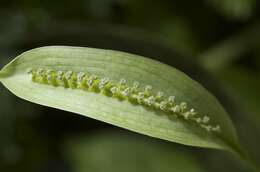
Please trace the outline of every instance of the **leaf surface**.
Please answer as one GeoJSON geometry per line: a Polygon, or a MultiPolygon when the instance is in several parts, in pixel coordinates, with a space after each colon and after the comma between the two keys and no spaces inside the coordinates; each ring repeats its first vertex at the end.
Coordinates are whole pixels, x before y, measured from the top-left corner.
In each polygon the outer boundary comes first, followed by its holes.
{"type": "Polygon", "coordinates": [[[35,103],[76,113],[124,128],[140,133],[162,139],[187,145],[194,146],[232,150],[237,150],[237,139],[235,130],[227,113],[216,99],[205,88],[182,72],[172,67],[154,60],[136,55],[116,51],[90,48],[58,46],[50,46],[34,49],[23,53],[3,68],[0,72],[0,81],[4,84],[6,88],[19,97],[35,103]],[[95,75],[99,78],[98,82],[100,83],[102,79],[109,77],[109,80],[119,89],[122,79],[125,79],[127,85],[123,88],[132,88],[133,83],[137,82],[141,84],[137,95],[138,97],[140,92],[144,93],[147,86],[153,86],[148,94],[141,98],[141,102],[128,100],[128,97],[123,97],[111,95],[111,88],[109,96],[104,94],[100,91],[94,91],[90,89],[79,89],[76,83],[75,87],[48,84],[39,82],[34,82],[32,75],[28,73],[28,69],[39,70],[37,69],[51,70],[56,73],[51,75],[56,79],[58,70],[64,72],[73,71],[73,77],[83,72],[89,76],[95,75]],[[160,92],[164,92],[164,96],[160,100],[156,100],[157,105],[161,105],[163,101],[168,101],[169,97],[174,96],[175,98],[173,107],[167,104],[166,111],[163,107],[154,105],[154,101],[150,101],[149,97],[155,97],[160,92]],[[186,120],[185,115],[185,111],[190,112],[196,111],[196,115],[191,120],[189,115],[186,120]],[[187,105],[187,109],[179,111],[176,105],[180,106],[184,101],[187,105]],[[206,117],[204,128],[201,123],[195,121],[199,118],[202,119],[206,117]],[[219,126],[213,130],[206,130],[207,126],[213,128],[219,126]]]}

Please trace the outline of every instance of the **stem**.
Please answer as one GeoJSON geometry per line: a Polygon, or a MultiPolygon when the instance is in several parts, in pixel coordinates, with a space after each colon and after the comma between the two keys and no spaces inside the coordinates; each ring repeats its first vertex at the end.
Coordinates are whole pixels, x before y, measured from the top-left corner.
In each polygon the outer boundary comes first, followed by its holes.
{"type": "Polygon", "coordinates": [[[202,54],[200,55],[200,59],[199,59],[206,68],[211,70],[212,71],[217,71],[225,67],[230,63],[241,56],[241,55],[245,53],[249,50],[255,48],[257,48],[259,37],[260,22],[259,21],[244,30],[234,35],[227,39],[220,42],[202,54]]]}

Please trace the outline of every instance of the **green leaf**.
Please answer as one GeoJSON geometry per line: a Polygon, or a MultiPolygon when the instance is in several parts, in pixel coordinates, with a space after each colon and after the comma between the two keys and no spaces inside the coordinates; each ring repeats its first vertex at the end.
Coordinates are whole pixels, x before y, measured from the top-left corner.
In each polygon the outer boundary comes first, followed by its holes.
{"type": "Polygon", "coordinates": [[[206,2],[211,6],[215,8],[219,13],[223,14],[226,18],[240,21],[249,19],[254,13],[256,11],[255,9],[257,1],[255,0],[207,0],[206,2]]]}
{"type": "Polygon", "coordinates": [[[35,103],[72,112],[102,121],[143,134],[162,139],[187,145],[212,148],[224,149],[234,151],[239,151],[236,134],[235,130],[227,113],[216,99],[206,89],[183,73],[174,68],[156,61],[136,55],[115,51],[89,48],[58,46],[51,46],[34,49],[23,53],[2,69],[0,73],[1,82],[13,93],[19,97],[35,103]]]}

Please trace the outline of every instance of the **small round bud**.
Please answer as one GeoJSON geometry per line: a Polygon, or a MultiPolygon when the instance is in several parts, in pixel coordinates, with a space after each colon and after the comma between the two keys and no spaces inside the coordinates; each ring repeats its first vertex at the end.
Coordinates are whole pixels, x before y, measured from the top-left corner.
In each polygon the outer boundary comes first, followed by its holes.
{"type": "Polygon", "coordinates": [[[140,105],[143,101],[145,96],[143,92],[139,92],[137,98],[138,103],[140,103],[140,105]]]}
{"type": "Polygon", "coordinates": [[[183,114],[183,116],[186,120],[189,119],[190,115],[191,116],[189,112],[187,112],[183,114]]]}
{"type": "Polygon", "coordinates": [[[175,102],[175,96],[169,96],[168,98],[168,102],[170,106],[173,106],[175,102]]]}
{"type": "Polygon", "coordinates": [[[99,84],[99,89],[103,89],[106,85],[107,84],[108,84],[110,79],[106,77],[104,78],[102,78],[99,84]]]}
{"type": "Polygon", "coordinates": [[[47,81],[50,82],[52,81],[52,75],[50,74],[48,75],[47,76],[47,81]]]}
{"type": "Polygon", "coordinates": [[[205,129],[209,132],[212,130],[212,126],[211,125],[207,125],[201,124],[200,126],[205,129]]]}
{"type": "Polygon", "coordinates": [[[120,81],[120,85],[126,85],[127,82],[126,79],[121,79],[120,81]]]}
{"type": "Polygon", "coordinates": [[[180,113],[181,111],[181,109],[179,105],[176,105],[172,108],[170,109],[175,113],[180,113]]]}
{"type": "Polygon", "coordinates": [[[208,116],[203,116],[202,121],[204,123],[208,123],[210,119],[208,116]]]}
{"type": "Polygon", "coordinates": [[[164,92],[159,91],[158,93],[157,91],[156,99],[160,99],[164,96],[164,92]]]}
{"type": "Polygon", "coordinates": [[[87,82],[87,84],[89,87],[93,85],[93,80],[92,79],[88,79],[87,82]]]}
{"type": "Polygon", "coordinates": [[[83,79],[85,75],[85,73],[83,72],[79,72],[77,75],[77,80],[81,82],[83,79]]]}
{"type": "Polygon", "coordinates": [[[219,125],[218,125],[214,127],[213,126],[212,131],[215,131],[220,132],[221,130],[219,125]]]}
{"type": "Polygon", "coordinates": [[[145,103],[149,106],[153,105],[155,102],[155,97],[153,96],[151,96],[145,99],[145,103]]]}
{"type": "Polygon", "coordinates": [[[186,102],[182,102],[180,105],[181,110],[184,111],[186,108],[187,110],[187,103],[186,102]]]}
{"type": "Polygon", "coordinates": [[[134,82],[133,84],[133,88],[138,88],[140,85],[140,83],[138,82],[134,82]]]}
{"type": "Polygon", "coordinates": [[[202,120],[199,116],[197,119],[196,117],[196,122],[199,123],[203,122],[202,121],[202,120]]]}
{"type": "Polygon", "coordinates": [[[110,90],[112,94],[114,94],[118,93],[119,89],[116,87],[112,87],[110,90]]]}
{"type": "Polygon", "coordinates": [[[65,73],[63,71],[59,71],[58,70],[57,75],[61,75],[61,76],[65,73]]]}
{"type": "Polygon", "coordinates": [[[122,95],[126,97],[130,94],[131,90],[130,88],[127,88],[121,92],[122,95]]]}
{"type": "Polygon", "coordinates": [[[146,85],[145,88],[145,92],[150,92],[152,90],[152,86],[148,85],[146,85]]]}
{"type": "Polygon", "coordinates": [[[71,79],[71,78],[73,74],[73,72],[72,71],[68,71],[65,73],[65,77],[67,80],[71,79]]]}
{"type": "Polygon", "coordinates": [[[162,101],[161,103],[160,101],[160,109],[164,111],[165,109],[166,111],[167,103],[166,101],[162,101]]]}

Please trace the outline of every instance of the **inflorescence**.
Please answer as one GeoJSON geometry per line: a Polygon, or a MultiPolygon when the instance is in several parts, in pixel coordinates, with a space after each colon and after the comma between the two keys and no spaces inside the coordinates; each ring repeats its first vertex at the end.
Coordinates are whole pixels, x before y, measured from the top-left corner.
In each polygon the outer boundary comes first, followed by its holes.
{"type": "Polygon", "coordinates": [[[79,89],[103,94],[107,96],[129,101],[132,103],[141,105],[165,112],[165,113],[173,115],[189,121],[197,123],[201,127],[210,132],[220,132],[221,130],[220,125],[212,126],[210,123],[210,117],[205,115],[206,116],[199,116],[197,112],[192,108],[188,108],[187,103],[183,102],[179,104],[176,101],[174,96],[165,97],[164,93],[160,91],[156,93],[157,94],[152,93],[152,86],[148,85],[141,88],[139,82],[134,82],[132,86],[128,85],[126,79],[122,79],[118,82],[112,82],[108,77],[101,78],[95,75],[91,75],[84,72],[62,71],[56,71],[48,69],[39,68],[37,69],[29,69],[28,73],[32,75],[32,80],[33,82],[45,84],[55,86],[60,86],[66,88],[79,89]]]}

